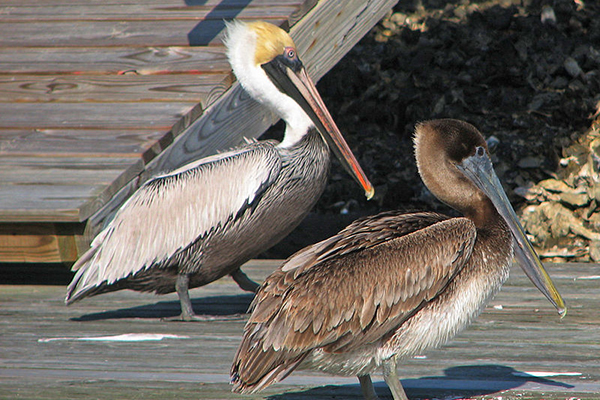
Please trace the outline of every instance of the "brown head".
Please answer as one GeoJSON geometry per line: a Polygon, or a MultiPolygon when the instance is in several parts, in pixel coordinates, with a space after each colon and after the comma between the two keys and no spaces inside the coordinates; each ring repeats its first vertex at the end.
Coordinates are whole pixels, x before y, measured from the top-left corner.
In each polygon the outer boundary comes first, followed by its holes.
{"type": "Polygon", "coordinates": [[[423,181],[430,191],[441,201],[455,209],[474,221],[477,227],[482,227],[490,217],[497,217],[496,211],[488,197],[467,178],[457,167],[463,160],[475,154],[477,148],[483,148],[486,153],[488,149],[486,143],[480,132],[473,126],[463,121],[450,119],[442,119],[423,122],[417,125],[414,137],[416,162],[423,181]]]}
{"type": "Polygon", "coordinates": [[[478,229],[493,226],[500,229],[508,229],[512,235],[515,256],[522,268],[534,284],[549,300],[557,309],[561,315],[565,316],[566,308],[564,302],[541,263],[526,235],[494,171],[485,141],[477,129],[466,122],[449,119],[423,122],[416,127],[414,142],[417,163],[421,177],[432,193],[442,201],[461,212],[467,217],[473,220],[478,229]],[[501,224],[500,217],[506,222],[501,224]]]}

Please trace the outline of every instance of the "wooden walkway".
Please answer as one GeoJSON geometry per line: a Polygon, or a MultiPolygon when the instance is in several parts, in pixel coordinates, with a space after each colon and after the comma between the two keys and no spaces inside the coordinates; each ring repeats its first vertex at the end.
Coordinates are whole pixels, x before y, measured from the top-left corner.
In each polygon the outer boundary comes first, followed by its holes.
{"type": "Polygon", "coordinates": [[[73,262],[110,215],[143,181],[154,174],[241,143],[243,137],[258,137],[275,121],[274,116],[248,98],[234,82],[221,41],[225,19],[267,20],[290,30],[310,74],[316,79],[324,75],[397,1],[327,0],[96,0],[4,0],[0,9],[0,262],[73,262]]]}
{"type": "MultiPolygon", "coordinates": [[[[240,338],[245,318],[243,314],[253,296],[241,292],[228,277],[205,287],[192,291],[196,312],[226,315],[234,320],[200,323],[164,322],[160,318],[179,314],[179,306],[175,295],[160,297],[132,292],[118,292],[89,299],[68,308],[63,305],[65,286],[0,286],[0,399],[263,399],[362,399],[357,379],[331,376],[308,371],[296,371],[284,381],[255,396],[243,396],[230,393],[227,371],[240,338]]],[[[599,294],[600,266],[593,264],[548,264],[548,269],[569,306],[568,315],[561,321],[550,305],[517,267],[513,268],[511,279],[477,321],[447,345],[405,362],[399,371],[410,399],[538,399],[551,400],[600,399],[600,323],[599,294]]],[[[252,261],[244,269],[253,279],[262,279],[278,265],[277,261],[252,261]]],[[[380,376],[375,376],[376,388],[383,400],[392,398],[380,376]]]]}

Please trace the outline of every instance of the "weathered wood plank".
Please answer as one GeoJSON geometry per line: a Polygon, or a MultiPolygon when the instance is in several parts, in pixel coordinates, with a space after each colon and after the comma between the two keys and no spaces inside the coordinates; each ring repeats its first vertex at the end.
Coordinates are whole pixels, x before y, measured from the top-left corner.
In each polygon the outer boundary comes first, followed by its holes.
{"type": "MultiPolygon", "coordinates": [[[[0,222],[26,222],[51,221],[58,222],[71,221],[80,222],[112,200],[117,192],[140,173],[145,162],[149,161],[171,141],[168,135],[158,132],[84,130],[14,131],[0,131],[0,210],[0,222]]],[[[37,241],[45,239],[26,238],[22,236],[24,242],[21,247],[34,249],[37,241]]],[[[34,250],[28,260],[42,262],[34,250]]],[[[38,232],[34,224],[29,232],[38,232]]],[[[49,257],[48,261],[53,263],[56,257],[49,257]]],[[[84,251],[86,244],[82,244],[80,251],[84,251]]],[[[71,238],[80,244],[80,238],[71,238]]],[[[19,255],[14,262],[24,258],[19,255]]]]}
{"type": "Polygon", "coordinates": [[[178,165],[182,165],[205,156],[212,154],[219,150],[230,148],[244,143],[244,138],[251,138],[259,136],[270,126],[277,122],[278,117],[250,98],[237,82],[228,92],[204,112],[202,116],[191,125],[183,136],[177,137],[174,143],[147,165],[142,177],[143,182],[161,171],[173,169],[178,165]]]}
{"type": "MultiPolygon", "coordinates": [[[[24,22],[3,22],[0,26],[0,48],[7,47],[72,47],[125,46],[205,46],[222,44],[220,34],[224,28],[224,20],[184,20],[170,21],[166,20],[146,21],[71,21],[67,22],[61,21],[52,22],[42,21],[34,23],[24,22]]],[[[281,16],[267,17],[262,15],[261,19],[280,25],[287,23],[287,19],[281,16]]]]}
{"type": "Polygon", "coordinates": [[[165,132],[156,130],[126,130],[118,129],[112,130],[82,129],[5,129],[0,132],[0,156],[23,157],[55,156],[84,157],[142,157],[147,161],[154,146],[165,137],[165,132]]]}
{"type": "Polygon", "coordinates": [[[0,235],[0,262],[13,263],[54,263],[71,262],[77,259],[78,255],[77,247],[75,241],[75,237],[71,235],[66,236],[34,234],[17,236],[13,235],[0,235]]]}
{"type": "Polygon", "coordinates": [[[25,228],[24,226],[17,224],[5,225],[7,224],[0,224],[0,263],[27,263],[50,262],[54,263],[71,262],[75,260],[79,254],[76,242],[75,236],[84,226],[80,225],[78,230],[71,226],[67,229],[57,229],[56,225],[43,224],[29,225],[25,228]]]}
{"type": "Polygon", "coordinates": [[[138,75],[134,73],[129,74],[106,76],[40,76],[36,75],[0,76],[0,102],[10,103],[15,102],[23,103],[30,102],[109,102],[113,103],[126,102],[198,102],[203,109],[212,101],[220,96],[231,84],[231,77],[230,73],[216,74],[189,74],[173,76],[169,75],[138,75]]]}
{"type": "Polygon", "coordinates": [[[0,208],[0,214],[3,222],[43,222],[56,221],[77,222],[81,221],[80,215],[85,215],[86,204],[102,193],[104,187],[96,185],[70,185],[39,184],[32,186],[11,187],[8,191],[6,186],[0,187],[2,192],[0,208]]]}
{"type": "Polygon", "coordinates": [[[197,104],[190,102],[147,103],[85,103],[41,103],[33,105],[25,103],[0,103],[0,129],[60,129],[69,128],[73,129],[82,128],[109,129],[158,129],[168,131],[185,116],[191,113],[197,104]]]}
{"type": "Polygon", "coordinates": [[[385,0],[370,2],[356,0],[343,2],[329,1],[321,2],[296,25],[290,31],[299,50],[305,60],[308,72],[316,82],[331,69],[357,43],[399,0],[385,0]]]}
{"type": "Polygon", "coordinates": [[[70,158],[64,157],[46,158],[42,157],[32,158],[19,158],[5,157],[0,160],[0,222],[82,222],[107,203],[115,193],[140,173],[143,167],[143,160],[134,158],[70,158]]]}
{"type": "Polygon", "coordinates": [[[0,48],[0,74],[12,75],[17,74],[56,75],[67,74],[83,74],[87,75],[102,74],[113,74],[127,71],[131,71],[141,75],[150,75],[187,72],[196,72],[206,74],[213,73],[220,74],[230,72],[230,67],[223,47],[182,47],[178,46],[158,47],[148,47],[141,43],[136,43],[141,47],[94,47],[84,48],[54,47],[50,48],[40,47],[32,47],[0,48]]]}
{"type": "Polygon", "coordinates": [[[182,1],[148,2],[117,4],[109,4],[80,2],[73,4],[65,4],[58,1],[56,5],[46,4],[31,5],[19,4],[6,5],[3,1],[3,22],[81,21],[120,20],[144,20],[148,21],[165,20],[178,21],[182,19],[203,20],[211,19],[216,20],[226,20],[235,18],[256,19],[279,17],[286,17],[293,14],[302,4],[302,0],[290,1],[264,0],[246,0],[233,2],[229,0],[225,1],[218,1],[202,2],[197,5],[187,5],[182,1]]]}
{"type": "MultiPolygon", "coordinates": [[[[25,8],[66,7],[81,7],[98,8],[100,13],[103,7],[111,7],[115,6],[130,7],[140,6],[140,2],[133,0],[90,0],[83,3],[79,0],[3,0],[2,5],[10,10],[6,12],[17,12],[21,7],[25,8]]],[[[285,0],[147,0],[143,3],[145,7],[165,8],[172,7],[214,7],[218,6],[223,7],[242,7],[251,3],[255,5],[282,4],[294,3],[299,1],[293,0],[289,2],[285,0]]]]}
{"type": "Polygon", "coordinates": [[[82,185],[109,185],[130,167],[139,164],[134,169],[139,170],[142,164],[138,156],[132,157],[119,157],[115,155],[108,157],[76,157],[72,155],[61,157],[45,157],[39,156],[31,157],[27,155],[20,157],[12,155],[0,158],[0,184],[9,186],[18,185],[28,186],[33,185],[50,185],[59,184],[82,185]]]}
{"type": "MultiPolygon", "coordinates": [[[[231,361],[240,339],[245,319],[189,324],[168,323],[157,318],[178,314],[177,295],[157,296],[126,291],[98,296],[69,307],[63,306],[64,286],[4,286],[0,290],[3,317],[0,321],[0,398],[49,399],[102,399],[129,398],[133,392],[142,399],[222,399],[238,397],[230,393],[228,374],[231,361]],[[159,341],[83,341],[78,339],[123,334],[152,334],[175,335],[159,341]]],[[[410,398],[442,398],[560,400],[571,398],[597,400],[600,389],[600,362],[597,356],[600,333],[595,324],[600,315],[597,305],[599,294],[596,289],[600,266],[595,264],[551,264],[547,266],[570,307],[569,314],[560,321],[548,302],[531,284],[518,267],[512,269],[511,278],[483,314],[465,331],[440,349],[432,350],[417,358],[404,361],[399,373],[410,398]]],[[[250,398],[257,399],[272,398],[324,400],[334,398],[363,399],[356,378],[331,376],[310,371],[294,371],[287,379],[250,398]]],[[[229,277],[192,292],[196,311],[235,316],[246,309],[253,296],[241,292],[229,277]]],[[[261,280],[279,265],[279,261],[253,261],[243,268],[254,279],[261,280]]],[[[377,373],[374,378],[376,389],[383,400],[392,398],[377,373]]]]}
{"type": "Polygon", "coordinates": [[[79,222],[85,220],[96,207],[102,205],[112,193],[106,186],[94,185],[79,185],[57,184],[38,184],[34,186],[26,186],[14,187],[7,191],[5,186],[0,188],[4,192],[0,198],[4,202],[0,206],[0,212],[1,222],[79,222]]]}

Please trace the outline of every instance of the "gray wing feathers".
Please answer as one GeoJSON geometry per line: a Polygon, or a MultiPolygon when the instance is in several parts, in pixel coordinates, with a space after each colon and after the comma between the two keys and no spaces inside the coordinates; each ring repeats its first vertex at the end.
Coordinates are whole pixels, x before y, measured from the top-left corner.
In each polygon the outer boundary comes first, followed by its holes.
{"type": "MultiPolygon", "coordinates": [[[[305,357],[312,349],[321,348],[327,352],[343,352],[378,341],[401,325],[410,315],[441,292],[469,258],[476,238],[476,230],[472,222],[466,218],[441,219],[434,216],[429,222],[429,226],[398,237],[382,229],[371,231],[369,242],[375,244],[359,246],[353,250],[339,243],[352,240],[352,235],[341,235],[334,244],[327,240],[316,245],[311,259],[305,252],[295,255],[288,262],[299,256],[309,261],[310,267],[299,265],[292,269],[284,270],[287,264],[267,278],[252,305],[253,311],[245,330],[245,335],[233,365],[232,374],[238,391],[254,391],[254,385],[264,385],[260,374],[305,357]],[[247,369],[248,364],[262,365],[258,372],[247,369]]],[[[355,225],[351,230],[368,233],[355,225]]]]}
{"type": "Polygon", "coordinates": [[[101,284],[111,284],[168,259],[200,238],[221,229],[260,195],[277,177],[281,168],[281,160],[273,144],[268,141],[251,144],[241,149],[219,154],[188,165],[170,173],[156,177],[145,184],[123,205],[109,225],[92,242],[91,248],[72,268],[78,272],[68,288],[67,300],[77,297],[78,293],[101,284]]]}

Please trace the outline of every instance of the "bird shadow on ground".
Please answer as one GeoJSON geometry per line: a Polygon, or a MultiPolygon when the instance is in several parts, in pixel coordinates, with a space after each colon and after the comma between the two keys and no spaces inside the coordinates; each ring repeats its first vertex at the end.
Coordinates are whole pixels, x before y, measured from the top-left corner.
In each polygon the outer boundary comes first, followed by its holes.
{"type": "MultiPolygon", "coordinates": [[[[567,389],[573,388],[573,385],[549,379],[534,376],[507,366],[490,364],[491,365],[475,365],[459,366],[446,369],[443,376],[434,376],[415,379],[403,379],[402,384],[410,400],[467,399],[477,396],[483,396],[518,388],[530,382],[545,386],[567,389]]],[[[269,400],[296,400],[342,398],[347,399],[363,399],[359,383],[346,385],[329,385],[301,391],[292,391],[268,397],[269,400]]],[[[384,381],[378,381],[373,383],[377,394],[383,399],[391,399],[391,393],[384,381]]]]}
{"type": "MultiPolygon", "coordinates": [[[[79,317],[71,318],[72,321],[92,321],[116,319],[130,319],[134,318],[147,319],[156,319],[171,318],[180,315],[181,310],[179,301],[161,301],[152,304],[86,314],[79,317]]],[[[229,317],[238,317],[242,319],[246,313],[251,302],[254,296],[253,294],[242,294],[238,295],[216,296],[198,298],[191,301],[194,310],[197,315],[202,316],[229,317]]]]}

